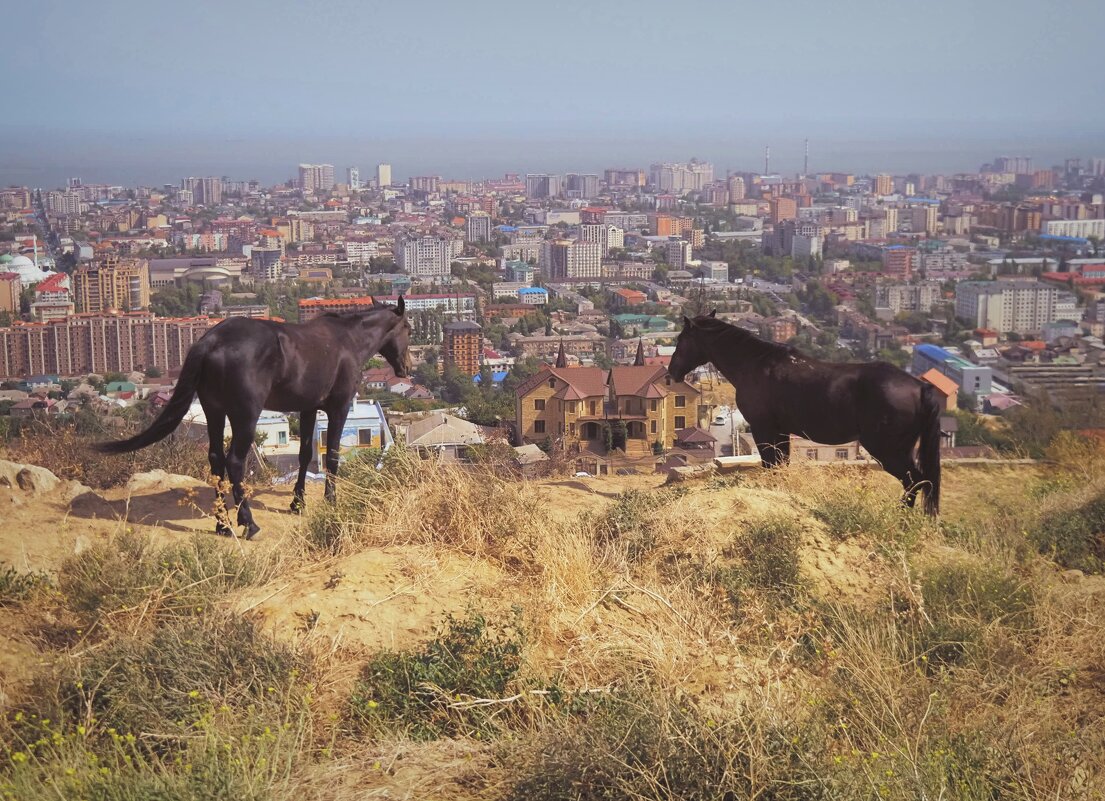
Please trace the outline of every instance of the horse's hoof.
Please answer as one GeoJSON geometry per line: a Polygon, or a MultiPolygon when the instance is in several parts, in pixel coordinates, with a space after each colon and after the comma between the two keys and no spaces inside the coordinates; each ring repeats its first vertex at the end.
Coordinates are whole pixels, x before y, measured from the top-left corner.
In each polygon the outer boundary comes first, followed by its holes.
{"type": "Polygon", "coordinates": [[[232,528],[224,523],[217,523],[215,531],[216,535],[222,536],[233,537],[233,532],[232,528]]]}
{"type": "Polygon", "coordinates": [[[292,501],[290,507],[290,511],[295,514],[301,514],[305,511],[306,505],[304,501],[297,499],[292,501]]]}
{"type": "Polygon", "coordinates": [[[255,523],[250,522],[245,528],[244,536],[247,541],[254,539],[255,535],[260,531],[260,527],[255,523]]]}

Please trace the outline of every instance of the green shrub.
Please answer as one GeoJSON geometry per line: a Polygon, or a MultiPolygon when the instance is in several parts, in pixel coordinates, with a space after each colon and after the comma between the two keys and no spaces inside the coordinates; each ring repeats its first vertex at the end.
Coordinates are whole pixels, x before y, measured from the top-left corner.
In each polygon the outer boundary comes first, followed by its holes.
{"type": "Polygon", "coordinates": [[[480,614],[462,619],[449,618],[435,639],[418,652],[384,651],[374,656],[364,669],[350,700],[350,720],[355,730],[376,733],[400,731],[414,739],[425,740],[443,737],[491,735],[498,727],[497,718],[507,708],[499,704],[467,705],[469,701],[501,699],[519,690],[518,673],[522,665],[524,635],[516,619],[513,624],[503,627],[492,625],[480,614]]]}
{"type": "Polygon", "coordinates": [[[647,492],[639,490],[629,490],[622,493],[611,507],[602,514],[595,527],[597,541],[603,545],[616,545],[625,549],[627,558],[632,562],[637,562],[654,549],[659,535],[654,522],[656,511],[673,499],[674,493],[669,489],[647,492]]]}
{"type": "Polygon", "coordinates": [[[710,579],[727,594],[734,607],[739,608],[744,591],[755,590],[785,602],[793,601],[801,591],[802,583],[799,550],[801,542],[801,531],[797,519],[784,515],[772,515],[752,522],[747,530],[743,532],[723,554],[726,559],[737,561],[715,568],[710,579]]]}
{"type": "Polygon", "coordinates": [[[127,532],[110,542],[96,545],[68,559],[59,570],[59,588],[68,605],[76,612],[95,618],[103,614],[134,607],[153,597],[156,611],[166,614],[193,614],[205,611],[213,601],[230,590],[263,582],[266,573],[256,560],[230,543],[207,535],[197,535],[187,542],[160,547],[149,537],[127,532]]]}
{"type": "Polygon", "coordinates": [[[920,584],[926,613],[932,624],[922,629],[915,644],[915,657],[932,667],[960,664],[981,640],[984,627],[997,623],[1018,630],[1026,630],[1033,625],[1034,598],[1030,589],[1014,576],[992,567],[963,563],[949,563],[929,569],[920,584]]]}
{"type": "Polygon", "coordinates": [[[257,632],[251,622],[234,616],[202,617],[176,617],[145,636],[124,636],[111,640],[82,658],[69,659],[52,672],[39,677],[32,688],[30,705],[23,707],[12,739],[30,742],[66,726],[84,726],[89,737],[103,738],[129,733],[150,750],[160,752],[183,745],[196,722],[212,707],[240,713],[247,711],[279,721],[301,675],[310,667],[296,652],[257,632]]]}
{"type": "Polygon", "coordinates": [[[814,517],[824,523],[831,537],[840,540],[857,535],[867,535],[878,540],[897,539],[908,525],[906,521],[907,513],[898,500],[890,497],[880,488],[876,490],[864,482],[833,481],[812,500],[811,511],[814,517]]]}
{"type": "Polygon", "coordinates": [[[523,754],[507,798],[513,801],[606,801],[616,799],[666,799],[672,801],[716,800],[723,798],[766,798],[795,801],[822,798],[819,781],[800,754],[815,745],[800,730],[761,729],[755,720],[714,721],[694,708],[643,697],[622,697],[596,707],[590,714],[569,720],[566,725],[548,728],[523,754]],[[754,758],[763,771],[752,769],[754,758]]]}
{"type": "Polygon", "coordinates": [[[29,599],[37,590],[50,585],[50,579],[46,574],[39,572],[21,573],[12,566],[6,566],[0,563],[0,608],[15,606],[29,599]]]}
{"type": "Polygon", "coordinates": [[[1030,539],[1039,551],[1064,567],[1095,574],[1105,572],[1105,491],[1080,505],[1058,509],[1044,516],[1030,533],[1030,539]]]}

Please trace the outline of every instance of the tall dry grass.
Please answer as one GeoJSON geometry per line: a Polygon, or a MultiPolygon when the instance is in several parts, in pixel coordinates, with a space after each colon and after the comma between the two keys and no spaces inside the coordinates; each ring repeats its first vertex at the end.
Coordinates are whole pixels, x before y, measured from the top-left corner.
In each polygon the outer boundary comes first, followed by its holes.
{"type": "MultiPolygon", "coordinates": [[[[409,554],[450,551],[493,564],[500,580],[457,627],[428,632],[425,644],[406,652],[361,654],[361,678],[341,711],[288,702],[277,716],[296,749],[263,754],[280,772],[222,777],[242,798],[355,797],[360,790],[476,798],[599,799],[767,798],[1014,799],[1103,797],[1105,738],[1097,724],[1105,713],[1105,589],[1096,577],[1067,576],[1031,538],[1047,510],[1076,508],[1101,476],[1063,467],[1019,481],[988,481],[986,472],[947,471],[956,491],[976,500],[935,522],[899,506],[897,485],[874,471],[798,465],[741,479],[666,488],[637,481],[618,494],[614,482],[593,484],[609,498],[510,477],[495,469],[444,465],[395,452],[381,466],[353,461],[344,470],[335,507],[320,506],[304,523],[305,550],[242,581],[282,581],[315,562],[333,565],[363,549],[410,545],[409,554]],[[482,635],[509,626],[509,638],[482,635]]],[[[209,726],[218,747],[240,748],[242,732],[215,714],[209,726]]],[[[203,625],[209,614],[178,615],[170,602],[147,625],[203,625]]],[[[331,686],[326,658],[294,651],[315,684],[331,686]]],[[[103,654],[122,646],[121,633],[148,644],[151,630],[134,626],[103,636],[103,654]]],[[[183,782],[178,766],[160,762],[134,773],[135,787],[156,775],[183,782]]],[[[65,759],[48,755],[37,776],[58,776],[65,759]]],[[[230,562],[204,559],[226,577],[241,575],[230,562]]],[[[202,759],[207,733],[184,742],[202,759]]],[[[204,581],[200,579],[232,597],[236,580],[204,581]]],[[[164,583],[166,575],[155,570],[138,587],[164,583]]],[[[175,783],[166,798],[192,798],[175,783]]],[[[184,560],[171,582],[192,574],[184,560]]]]}

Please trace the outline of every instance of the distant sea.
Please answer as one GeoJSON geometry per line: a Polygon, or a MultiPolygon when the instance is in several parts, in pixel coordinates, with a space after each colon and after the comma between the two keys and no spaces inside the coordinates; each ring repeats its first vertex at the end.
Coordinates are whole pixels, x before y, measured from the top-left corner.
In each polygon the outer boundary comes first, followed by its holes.
{"type": "MultiPolygon", "coordinates": [[[[391,163],[394,181],[401,182],[411,175],[439,175],[460,180],[496,177],[508,172],[598,172],[609,167],[647,168],[651,162],[698,159],[712,162],[719,178],[729,171],[758,172],[764,170],[764,144],[771,145],[770,170],[792,175],[802,170],[803,136],[752,137],[742,131],[731,136],[682,134],[655,136],[596,137],[569,131],[553,135],[362,137],[322,135],[234,137],[50,132],[29,133],[9,130],[0,133],[0,185],[24,185],[46,189],[62,186],[68,177],[79,177],[86,182],[154,186],[177,182],[184,176],[220,175],[237,180],[256,179],[269,186],[295,177],[298,162],[333,163],[337,180],[343,181],[346,166],[358,166],[363,180],[374,176],[376,163],[391,163]]],[[[970,171],[1000,155],[1031,156],[1037,168],[1048,168],[1068,158],[1105,157],[1105,134],[1032,139],[1007,135],[927,137],[915,135],[882,138],[810,138],[810,172],[841,171],[863,174],[875,172],[941,174],[970,171]]]]}

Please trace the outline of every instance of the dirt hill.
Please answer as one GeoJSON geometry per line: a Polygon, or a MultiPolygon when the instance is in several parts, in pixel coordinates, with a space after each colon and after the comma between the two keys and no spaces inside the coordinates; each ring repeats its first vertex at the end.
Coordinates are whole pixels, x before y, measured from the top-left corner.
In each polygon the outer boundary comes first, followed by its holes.
{"type": "Polygon", "coordinates": [[[724,791],[777,798],[1102,797],[1105,739],[1094,722],[1105,712],[1104,582],[1089,561],[1056,563],[1047,521],[1072,519],[1100,486],[1100,476],[1034,466],[946,467],[943,517],[938,524],[897,508],[894,480],[868,468],[803,467],[710,478],[671,487],[652,475],[516,482],[397,457],[382,471],[355,465],[341,484],[337,508],[322,504],[320,486],[309,487],[307,517],[290,515],[290,487],[256,488],[250,503],[263,530],[255,543],[215,537],[210,486],[156,470],[109,491],[96,491],[30,467],[0,462],[0,570],[7,569],[0,620],[0,706],[7,708],[8,767],[0,771],[0,797],[41,798],[72,779],[103,789],[106,777],[72,760],[94,756],[121,787],[157,785],[171,798],[198,798],[172,752],[217,773],[228,795],[251,786],[257,798],[719,798],[724,791]],[[133,750],[113,751],[119,733],[134,734],[133,750]]]}

